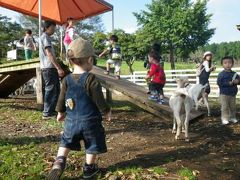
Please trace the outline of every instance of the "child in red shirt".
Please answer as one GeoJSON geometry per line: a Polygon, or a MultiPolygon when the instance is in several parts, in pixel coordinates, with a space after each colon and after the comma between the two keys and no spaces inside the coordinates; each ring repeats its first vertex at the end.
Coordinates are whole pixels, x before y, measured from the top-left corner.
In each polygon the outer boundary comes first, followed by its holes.
{"type": "Polygon", "coordinates": [[[152,95],[148,98],[151,100],[156,100],[159,104],[163,104],[164,102],[163,88],[165,84],[166,80],[164,70],[161,64],[160,63],[161,57],[158,52],[157,52],[153,50],[148,54],[148,59],[150,64],[151,64],[150,70],[147,76],[146,75],[146,79],[151,79],[150,86],[149,85],[150,89],[152,95]]]}

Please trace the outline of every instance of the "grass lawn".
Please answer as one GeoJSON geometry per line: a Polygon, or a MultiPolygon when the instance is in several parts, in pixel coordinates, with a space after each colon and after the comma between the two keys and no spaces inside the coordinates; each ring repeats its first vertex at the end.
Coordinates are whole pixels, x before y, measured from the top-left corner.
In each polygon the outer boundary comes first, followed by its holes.
{"type": "MultiPolygon", "coordinates": [[[[146,71],[146,68],[144,68],[143,63],[145,62],[141,61],[135,61],[133,65],[133,70],[136,71],[146,71]]],[[[176,63],[176,69],[190,69],[195,68],[195,64],[180,63],[176,63]]],[[[125,75],[130,74],[128,66],[124,60],[122,63],[121,72],[121,74],[125,75]]],[[[97,63],[97,67],[98,66],[105,68],[106,59],[98,59],[97,63]]],[[[170,70],[171,68],[171,67],[170,63],[166,62],[164,64],[164,69],[166,70],[170,70]]]]}

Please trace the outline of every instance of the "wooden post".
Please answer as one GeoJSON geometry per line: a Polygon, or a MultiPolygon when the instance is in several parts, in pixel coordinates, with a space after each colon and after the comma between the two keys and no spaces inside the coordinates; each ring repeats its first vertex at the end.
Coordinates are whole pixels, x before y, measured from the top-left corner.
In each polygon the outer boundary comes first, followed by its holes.
{"type": "Polygon", "coordinates": [[[112,92],[108,89],[106,89],[106,100],[108,104],[112,104],[112,92]]]}
{"type": "Polygon", "coordinates": [[[36,69],[36,76],[37,84],[36,89],[37,103],[37,107],[39,110],[43,110],[43,86],[42,79],[41,70],[38,66],[36,69]]]}

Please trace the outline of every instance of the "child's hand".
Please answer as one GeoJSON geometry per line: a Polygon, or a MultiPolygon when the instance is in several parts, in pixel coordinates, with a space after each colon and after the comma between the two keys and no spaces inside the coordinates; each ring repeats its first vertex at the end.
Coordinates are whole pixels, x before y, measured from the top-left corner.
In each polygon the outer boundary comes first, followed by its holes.
{"type": "Polygon", "coordinates": [[[239,79],[236,79],[232,81],[234,85],[235,84],[239,84],[239,79]]]}
{"type": "Polygon", "coordinates": [[[233,85],[233,81],[231,81],[230,80],[229,85],[233,85]]]}
{"type": "Polygon", "coordinates": [[[58,112],[57,119],[57,121],[64,121],[65,117],[65,113],[58,112]]]}
{"type": "Polygon", "coordinates": [[[111,117],[112,115],[111,110],[107,113],[105,113],[105,117],[107,121],[111,121],[111,117]]]}

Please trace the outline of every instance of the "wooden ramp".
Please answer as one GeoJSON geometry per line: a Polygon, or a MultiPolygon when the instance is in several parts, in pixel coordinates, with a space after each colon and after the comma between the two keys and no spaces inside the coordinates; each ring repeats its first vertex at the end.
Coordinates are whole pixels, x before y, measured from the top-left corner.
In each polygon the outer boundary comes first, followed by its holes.
{"type": "MultiPolygon", "coordinates": [[[[117,80],[116,80],[114,76],[104,74],[102,69],[97,67],[95,67],[92,71],[92,73],[96,74],[99,79],[100,80],[103,87],[111,91],[117,91],[122,93],[127,99],[129,101],[147,111],[159,117],[172,121],[172,111],[169,106],[168,103],[168,98],[164,99],[167,101],[162,105],[160,105],[155,102],[148,99],[148,97],[147,90],[143,87],[135,84],[129,81],[123,79],[117,80]]],[[[201,116],[203,115],[203,113],[199,111],[193,110],[191,112],[191,120],[201,116]]]]}

